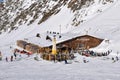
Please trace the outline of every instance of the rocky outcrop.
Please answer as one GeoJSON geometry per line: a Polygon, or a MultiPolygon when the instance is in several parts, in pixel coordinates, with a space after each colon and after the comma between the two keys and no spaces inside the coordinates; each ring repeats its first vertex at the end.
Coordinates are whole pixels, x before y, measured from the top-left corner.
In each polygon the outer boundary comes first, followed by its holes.
{"type": "MultiPolygon", "coordinates": [[[[69,24],[71,24],[73,26],[78,26],[82,23],[84,22],[83,17],[87,16],[87,10],[83,10],[81,11],[82,8],[86,8],[94,4],[96,2],[93,0],[29,0],[29,3],[28,0],[6,0],[6,2],[1,4],[0,5],[0,9],[2,9],[0,13],[0,30],[1,32],[9,30],[10,31],[14,30],[18,28],[18,26],[25,24],[29,25],[28,26],[34,23],[34,22],[38,23],[38,25],[44,22],[50,18],[50,17],[55,15],[59,13],[64,5],[64,7],[66,7],[72,11],[74,15],[69,24]],[[28,4],[25,3],[27,2],[28,4]]],[[[102,3],[104,5],[108,3],[111,3],[115,1],[113,0],[99,0],[99,3],[102,3]]]]}

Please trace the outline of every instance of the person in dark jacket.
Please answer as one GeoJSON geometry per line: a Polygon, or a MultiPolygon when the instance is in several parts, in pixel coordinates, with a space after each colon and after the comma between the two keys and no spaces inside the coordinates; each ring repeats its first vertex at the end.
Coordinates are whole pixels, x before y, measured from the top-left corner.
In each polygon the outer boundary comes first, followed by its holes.
{"type": "Polygon", "coordinates": [[[84,64],[85,63],[90,62],[84,58],[83,59],[84,64]]]}
{"type": "Polygon", "coordinates": [[[0,51],[0,62],[2,59],[2,55],[0,51]]]}
{"type": "Polygon", "coordinates": [[[119,59],[117,55],[116,57],[116,61],[120,60],[119,59]]]}
{"type": "Polygon", "coordinates": [[[13,56],[11,56],[10,60],[12,63],[13,59],[13,56]]]}
{"type": "Polygon", "coordinates": [[[17,56],[16,52],[15,51],[14,54],[15,60],[17,56]]]}
{"type": "Polygon", "coordinates": [[[8,57],[5,58],[6,62],[8,62],[8,57]]]}
{"type": "Polygon", "coordinates": [[[66,54],[64,57],[65,64],[68,64],[66,54]]]}

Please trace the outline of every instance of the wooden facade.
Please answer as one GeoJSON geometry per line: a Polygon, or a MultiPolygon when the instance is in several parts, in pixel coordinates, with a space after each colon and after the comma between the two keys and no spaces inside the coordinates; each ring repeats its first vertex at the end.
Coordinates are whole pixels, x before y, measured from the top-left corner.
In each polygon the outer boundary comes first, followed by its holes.
{"type": "Polygon", "coordinates": [[[99,45],[103,40],[103,39],[98,38],[91,36],[87,35],[83,35],[83,36],[76,37],[72,39],[70,39],[68,40],[57,44],[57,46],[61,47],[65,47],[75,50],[83,48],[81,49],[87,49],[95,47],[99,45]]]}

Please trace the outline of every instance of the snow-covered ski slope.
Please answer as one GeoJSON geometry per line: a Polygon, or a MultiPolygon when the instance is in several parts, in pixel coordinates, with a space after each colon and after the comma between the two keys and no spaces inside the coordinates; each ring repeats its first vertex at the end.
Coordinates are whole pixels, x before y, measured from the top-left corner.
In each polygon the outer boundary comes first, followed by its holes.
{"type": "Polygon", "coordinates": [[[105,58],[90,58],[86,57],[86,60],[90,61],[87,63],[83,63],[83,57],[78,54],[75,54],[76,57],[77,55],[77,59],[73,60],[72,63],[73,64],[65,64],[64,62],[60,62],[54,63],[55,62],[46,61],[42,60],[38,61],[33,60],[33,56],[26,58],[23,59],[19,61],[8,62],[4,61],[6,60],[0,61],[0,80],[119,80],[120,78],[120,62],[118,61],[114,63],[109,58],[103,59],[105,58]]]}
{"type": "Polygon", "coordinates": [[[73,33],[71,32],[76,33],[78,33],[82,35],[83,34],[87,34],[97,37],[104,39],[109,40],[109,44],[108,44],[104,42],[99,46],[98,46],[97,50],[100,49],[102,50],[107,49],[111,49],[116,52],[118,52],[116,51],[120,52],[119,46],[120,48],[120,43],[119,38],[120,40],[120,34],[119,36],[120,32],[120,10],[119,12],[120,8],[120,1],[118,0],[117,1],[114,5],[115,6],[110,7],[110,8],[103,12],[99,15],[98,16],[93,18],[80,26],[78,26],[80,27],[73,30],[69,32],[73,33]]]}

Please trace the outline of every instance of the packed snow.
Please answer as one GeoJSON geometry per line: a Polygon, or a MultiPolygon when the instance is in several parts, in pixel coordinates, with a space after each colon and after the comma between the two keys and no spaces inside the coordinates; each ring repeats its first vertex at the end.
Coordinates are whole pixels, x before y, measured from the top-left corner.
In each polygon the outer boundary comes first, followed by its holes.
{"type": "Polygon", "coordinates": [[[66,64],[63,62],[59,62],[55,63],[50,61],[47,61],[40,59],[40,61],[35,61],[32,57],[36,55],[32,55],[31,57],[26,57],[28,56],[23,55],[24,58],[20,59],[22,60],[16,61],[16,60],[12,62],[6,62],[5,60],[1,61],[0,62],[0,80],[62,80],[60,79],[67,80],[119,80],[120,76],[119,74],[120,74],[119,68],[120,66],[120,62],[118,61],[114,63],[113,62],[110,58],[106,57],[98,58],[91,58],[80,56],[80,55],[76,53],[75,56],[77,56],[77,59],[72,60],[72,64],[66,64]],[[87,58],[85,59],[89,61],[88,63],[83,63],[83,58],[87,58]]]}

